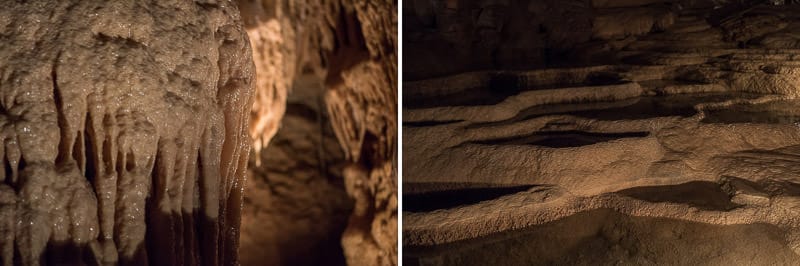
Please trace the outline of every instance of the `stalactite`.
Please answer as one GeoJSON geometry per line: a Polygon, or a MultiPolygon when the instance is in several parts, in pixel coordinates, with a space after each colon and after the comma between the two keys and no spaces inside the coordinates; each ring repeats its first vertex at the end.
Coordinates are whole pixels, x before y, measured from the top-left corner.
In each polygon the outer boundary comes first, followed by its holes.
{"type": "Polygon", "coordinates": [[[249,41],[241,24],[236,5],[222,1],[156,1],[140,2],[60,1],[45,3],[6,2],[0,13],[0,133],[5,169],[0,190],[0,260],[5,266],[20,263],[26,265],[67,263],[104,264],[236,264],[239,217],[250,140],[248,132],[254,73],[249,41]]]}

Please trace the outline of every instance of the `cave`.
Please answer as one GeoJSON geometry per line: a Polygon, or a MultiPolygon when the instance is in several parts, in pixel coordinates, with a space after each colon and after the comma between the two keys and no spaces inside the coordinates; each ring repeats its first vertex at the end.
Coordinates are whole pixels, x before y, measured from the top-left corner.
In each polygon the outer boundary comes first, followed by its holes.
{"type": "Polygon", "coordinates": [[[403,265],[791,265],[800,261],[800,105],[800,5],[797,1],[727,0],[459,0],[413,1],[402,2],[402,230],[403,265]]]}
{"type": "Polygon", "coordinates": [[[0,265],[398,265],[397,95],[398,74],[397,1],[316,0],[312,1],[255,0],[222,1],[210,0],[120,1],[70,0],[66,1],[3,1],[0,11],[0,154],[4,168],[0,179],[0,265]]]}

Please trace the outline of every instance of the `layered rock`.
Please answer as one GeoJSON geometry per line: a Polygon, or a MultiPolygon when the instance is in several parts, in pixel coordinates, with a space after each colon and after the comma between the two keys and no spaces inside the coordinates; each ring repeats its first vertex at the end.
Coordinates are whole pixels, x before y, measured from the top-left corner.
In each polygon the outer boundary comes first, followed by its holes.
{"type": "MultiPolygon", "coordinates": [[[[641,36],[665,31],[672,28],[678,14],[709,11],[708,18],[715,21],[724,18],[728,18],[735,13],[769,1],[658,0],[580,0],[558,1],[554,0],[538,1],[410,1],[404,5],[404,45],[412,55],[404,59],[404,78],[410,81],[477,70],[503,69],[516,70],[593,65],[619,63],[609,52],[621,48],[641,36]]],[[[770,27],[756,26],[772,32],[781,27],[769,21],[760,21],[761,25],[770,27]]],[[[739,27],[738,31],[753,31],[744,27],[739,27]]],[[[764,18],[748,18],[754,22],[764,18]]]]}
{"type": "Polygon", "coordinates": [[[69,264],[236,264],[239,219],[250,141],[248,134],[248,111],[251,105],[254,74],[249,42],[240,21],[237,7],[227,2],[203,1],[106,2],[102,1],[60,1],[56,2],[8,2],[0,12],[0,83],[4,173],[0,184],[1,256],[4,265],[69,264]]]}

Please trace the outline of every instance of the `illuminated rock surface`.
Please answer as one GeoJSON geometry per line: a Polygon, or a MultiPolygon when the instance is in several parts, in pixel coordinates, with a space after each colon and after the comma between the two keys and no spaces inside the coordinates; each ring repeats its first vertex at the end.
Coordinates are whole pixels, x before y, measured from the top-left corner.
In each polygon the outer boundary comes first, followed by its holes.
{"type": "Polygon", "coordinates": [[[393,265],[397,256],[397,215],[395,159],[397,52],[396,3],[389,1],[311,1],[299,3],[287,1],[161,1],[137,2],[63,1],[59,3],[5,3],[0,15],[0,138],[0,154],[6,170],[0,174],[0,257],[3,265],[75,263],[100,264],[237,264],[240,210],[245,205],[243,264],[312,264],[393,265]],[[244,203],[245,176],[251,176],[248,201],[244,203]],[[248,160],[251,140],[255,145],[255,160],[248,160]],[[274,151],[261,152],[275,138],[274,151]],[[281,126],[287,129],[275,137],[281,126]]]}
{"type": "Polygon", "coordinates": [[[0,260],[4,265],[69,264],[207,264],[236,264],[239,219],[250,141],[248,134],[248,112],[252,103],[254,76],[250,45],[241,24],[236,6],[224,1],[67,1],[33,2],[5,1],[0,12],[0,135],[3,141],[0,150],[5,167],[0,184],[0,260]]]}
{"type": "Polygon", "coordinates": [[[257,83],[250,131],[255,140],[256,159],[250,172],[253,181],[249,187],[243,222],[242,262],[246,264],[318,265],[324,264],[373,265],[395,265],[397,260],[397,177],[392,163],[396,161],[397,37],[397,3],[383,0],[363,1],[258,1],[240,0],[240,10],[253,46],[257,77],[257,83]],[[343,252],[343,260],[334,252],[343,252]]]}
{"type": "Polygon", "coordinates": [[[261,154],[261,164],[251,169],[246,188],[244,211],[242,217],[242,230],[240,254],[242,265],[344,265],[345,261],[341,243],[341,238],[354,204],[345,191],[342,170],[347,162],[324,111],[323,90],[317,79],[302,78],[294,82],[294,88],[289,95],[285,115],[281,121],[281,128],[261,154]]]}
{"type": "MultiPolygon", "coordinates": [[[[710,8],[669,8],[673,20],[646,29],[588,28],[586,32],[601,33],[595,41],[582,43],[584,61],[563,59],[567,66],[542,60],[539,70],[476,71],[428,79],[429,73],[457,72],[452,69],[412,72],[411,81],[404,82],[403,137],[404,187],[403,240],[405,260],[413,265],[598,264],[793,264],[800,259],[800,148],[800,80],[798,74],[798,6],[773,6],[759,5],[727,12],[727,6],[712,12],[710,8]]],[[[599,14],[620,13],[616,17],[642,17],[646,25],[661,15],[642,15],[641,7],[619,7],[610,3],[655,1],[593,1],[595,7],[584,1],[582,7],[599,14]]],[[[505,61],[495,52],[494,67],[508,69],[505,61]]],[[[514,44],[514,40],[500,40],[495,47],[514,44]]],[[[424,55],[410,61],[435,60],[424,55]]],[[[549,28],[551,37],[559,35],[558,29],[549,28]]],[[[462,64],[464,70],[477,69],[462,64]]]]}

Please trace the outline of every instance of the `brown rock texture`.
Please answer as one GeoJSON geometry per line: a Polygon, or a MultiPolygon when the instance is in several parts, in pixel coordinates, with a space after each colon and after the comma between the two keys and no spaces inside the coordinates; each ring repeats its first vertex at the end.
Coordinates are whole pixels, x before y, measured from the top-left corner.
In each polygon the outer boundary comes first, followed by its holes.
{"type": "MultiPolygon", "coordinates": [[[[250,131],[255,140],[257,153],[271,151],[265,147],[278,130],[284,111],[286,98],[295,93],[309,94],[292,90],[301,76],[312,76],[319,80],[320,85],[310,89],[323,96],[324,108],[313,111],[325,119],[322,123],[329,124],[340,147],[343,164],[339,170],[344,182],[326,180],[325,173],[330,169],[323,169],[314,174],[302,174],[300,170],[277,174],[273,165],[256,168],[255,179],[265,180],[262,189],[278,187],[285,182],[269,176],[286,176],[301,179],[306,175],[336,191],[343,189],[353,199],[353,203],[339,201],[335,192],[330,200],[342,202],[338,207],[329,206],[328,210],[353,208],[341,241],[348,265],[395,265],[397,255],[397,209],[396,190],[397,180],[393,165],[395,154],[397,124],[396,117],[397,49],[396,4],[391,1],[335,1],[321,0],[298,3],[289,1],[243,1],[239,3],[254,50],[257,72],[256,102],[251,113],[252,121],[250,131]]],[[[256,155],[256,160],[270,161],[270,154],[256,155]]],[[[332,232],[336,230],[332,224],[322,231],[332,232]]],[[[286,224],[281,218],[275,218],[274,224],[286,224]]],[[[312,216],[317,214],[302,214],[298,209],[296,216],[312,216]]],[[[280,196],[280,202],[295,196],[280,196]]],[[[329,180],[341,180],[334,173],[329,180]]],[[[255,207],[260,199],[252,198],[255,207]]],[[[312,196],[318,201],[325,197],[312,196]]],[[[318,192],[309,190],[298,194],[318,192]]],[[[286,129],[287,133],[297,129],[286,129]]],[[[287,224],[292,227],[303,225],[287,224]]],[[[301,105],[313,106],[307,102],[301,105]]],[[[296,153],[301,149],[292,148],[296,153]]]]}
{"type": "Polygon", "coordinates": [[[253,101],[254,69],[248,40],[240,21],[238,8],[227,1],[4,1],[0,15],[0,129],[2,161],[6,169],[0,179],[0,260],[4,265],[73,264],[177,264],[202,265],[237,264],[238,228],[250,141],[248,134],[248,111],[253,101]]]}
{"type": "Polygon", "coordinates": [[[251,169],[246,188],[244,211],[242,218],[242,229],[240,255],[242,265],[346,265],[341,243],[341,238],[352,210],[352,201],[345,190],[342,169],[348,164],[326,116],[322,84],[319,78],[306,75],[295,80],[292,91],[288,97],[286,114],[281,121],[281,128],[261,154],[261,164],[251,169]]]}
{"type": "MultiPolygon", "coordinates": [[[[652,1],[592,1],[578,6],[592,10],[590,18],[597,22],[599,18],[613,23],[592,24],[592,41],[568,43],[583,50],[577,59],[564,59],[559,68],[544,63],[540,69],[516,70],[489,64],[479,65],[487,69],[404,82],[403,135],[404,195],[403,228],[404,261],[416,265],[567,264],[571,265],[662,264],[672,265],[793,264],[800,260],[800,127],[800,81],[797,76],[799,6],[738,3],[713,9],[714,3],[671,1],[669,20],[652,10],[665,7],[652,1]],[[614,16],[631,22],[624,27],[613,20],[614,16]]],[[[424,53],[412,60],[433,60],[424,53]]],[[[507,11],[526,4],[515,3],[507,11]]]]}
{"type": "MultiPolygon", "coordinates": [[[[466,1],[451,0],[447,1],[404,1],[404,44],[410,56],[403,58],[405,79],[410,81],[470,71],[499,69],[520,70],[605,64],[617,63],[609,50],[618,49],[640,36],[664,31],[673,27],[677,14],[705,10],[715,10],[709,19],[714,20],[767,1],[752,0],[744,1],[698,0],[544,0],[538,1],[496,0],[466,1]]],[[[736,29],[740,31],[752,31],[759,23],[773,27],[760,27],[767,31],[781,27],[759,17],[745,18],[750,26],[736,29]]],[[[732,34],[746,38],[746,32],[732,34]]],[[[695,35],[703,35],[703,31],[694,31],[695,35]]],[[[695,28],[703,24],[693,24],[695,28]]]]}

